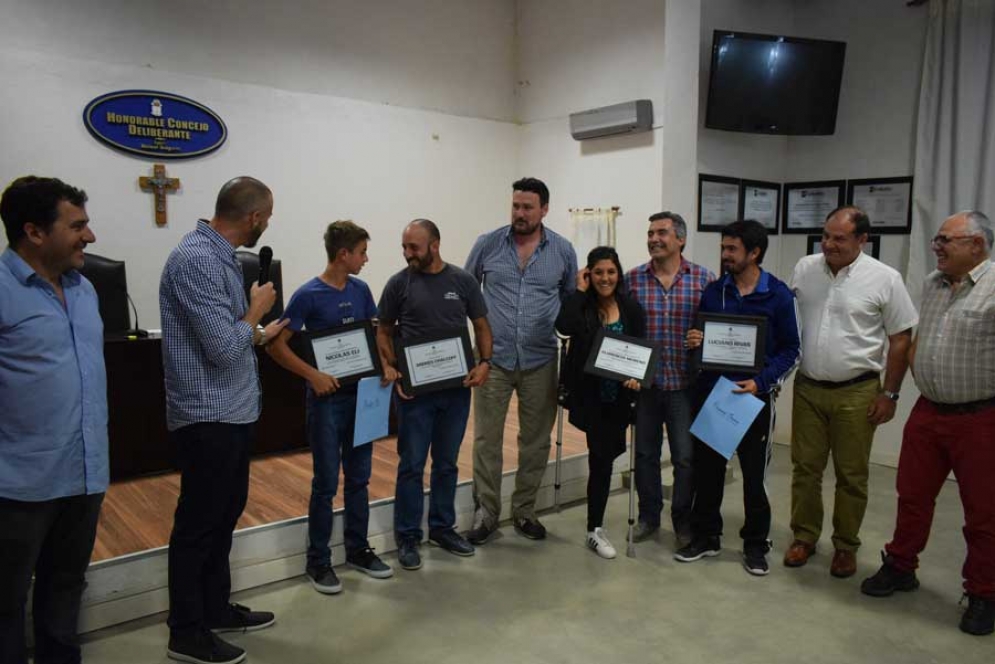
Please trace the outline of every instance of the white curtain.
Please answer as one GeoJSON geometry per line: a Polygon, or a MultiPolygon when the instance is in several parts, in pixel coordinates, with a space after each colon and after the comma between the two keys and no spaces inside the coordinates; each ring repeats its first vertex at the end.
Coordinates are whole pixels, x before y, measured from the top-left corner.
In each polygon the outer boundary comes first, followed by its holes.
{"type": "Polygon", "coordinates": [[[924,276],[935,268],[935,260],[928,243],[947,217],[963,209],[977,209],[995,218],[995,0],[931,0],[919,102],[915,157],[913,221],[907,276],[910,291],[918,302],[924,276]]]}
{"type": "Polygon", "coordinates": [[[619,207],[597,208],[569,209],[573,232],[573,243],[580,265],[586,264],[587,256],[590,250],[598,246],[615,246],[616,236],[616,220],[620,212],[619,207]]]}

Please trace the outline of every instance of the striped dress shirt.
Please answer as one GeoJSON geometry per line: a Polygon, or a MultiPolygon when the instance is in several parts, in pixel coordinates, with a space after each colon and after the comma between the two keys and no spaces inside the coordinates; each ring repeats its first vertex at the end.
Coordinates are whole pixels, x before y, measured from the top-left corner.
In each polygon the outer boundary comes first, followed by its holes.
{"type": "Polygon", "coordinates": [[[190,424],[208,422],[243,424],[256,422],[261,410],[261,394],[251,325],[241,320],[247,311],[241,267],[235,256],[235,248],[205,221],[200,219],[195,230],[187,234],[169,256],[161,277],[159,297],[163,335],[162,345],[167,407],[167,428],[171,431],[190,424]]]}

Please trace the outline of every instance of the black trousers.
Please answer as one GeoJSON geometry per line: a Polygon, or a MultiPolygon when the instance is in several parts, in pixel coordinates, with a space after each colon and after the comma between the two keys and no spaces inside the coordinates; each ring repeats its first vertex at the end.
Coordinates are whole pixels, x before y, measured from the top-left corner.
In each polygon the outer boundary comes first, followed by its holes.
{"type": "Polygon", "coordinates": [[[180,428],[170,434],[181,473],[181,485],[168,554],[170,611],[167,623],[173,634],[203,629],[227,613],[231,588],[229,560],[233,533],[248,498],[250,446],[254,438],[255,424],[199,423],[180,428]]]}
{"type": "Polygon", "coordinates": [[[587,531],[590,532],[603,525],[605,511],[609,494],[614,459],[625,449],[625,434],[627,426],[609,419],[607,409],[603,409],[599,416],[591,417],[587,427],[586,435],[589,452],[588,460],[589,472],[587,487],[587,531]]]}
{"type": "MultiPolygon", "coordinates": [[[[744,549],[767,551],[771,520],[771,510],[765,484],[766,472],[772,453],[771,435],[774,427],[774,413],[773,400],[770,395],[758,395],[766,404],[746,433],[736,452],[743,475],[743,497],[745,513],[745,522],[739,534],[744,541],[744,549]]],[[[695,538],[718,537],[722,535],[723,525],[721,510],[725,487],[726,459],[694,436],[694,468],[693,479],[695,494],[691,518],[692,532],[695,538]]],[[[695,412],[696,416],[704,397],[696,405],[695,412]]]]}
{"type": "Polygon", "coordinates": [[[81,661],[77,632],[81,596],[85,586],[85,573],[91,557],[100,509],[104,493],[33,502],[26,502],[0,498],[0,664],[28,664],[25,634],[25,606],[33,572],[35,576],[33,592],[33,625],[36,664],[77,663],[81,661]]]}

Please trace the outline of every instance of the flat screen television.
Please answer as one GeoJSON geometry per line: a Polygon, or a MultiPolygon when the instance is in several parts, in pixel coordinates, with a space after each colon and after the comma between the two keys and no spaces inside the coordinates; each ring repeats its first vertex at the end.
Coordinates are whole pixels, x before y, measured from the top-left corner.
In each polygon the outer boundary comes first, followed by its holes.
{"type": "Polygon", "coordinates": [[[742,132],[787,135],[830,135],[834,133],[846,48],[845,42],[819,40],[716,30],[714,32],[705,124],[707,128],[742,132]]]}

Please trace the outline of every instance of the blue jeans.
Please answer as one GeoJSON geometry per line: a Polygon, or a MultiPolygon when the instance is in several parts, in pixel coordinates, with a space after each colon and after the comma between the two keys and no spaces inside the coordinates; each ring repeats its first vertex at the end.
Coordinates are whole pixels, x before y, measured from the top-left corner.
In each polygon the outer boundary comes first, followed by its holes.
{"type": "Polygon", "coordinates": [[[353,448],[353,439],[356,404],[356,393],[334,394],[328,397],[316,397],[309,389],[307,399],[307,433],[313,457],[313,478],[309,509],[307,566],[315,567],[331,564],[330,538],[332,534],[333,518],[332,502],[337,492],[340,461],[344,475],[345,530],[344,539],[347,554],[369,547],[367,538],[369,515],[368,485],[371,473],[372,457],[372,443],[353,448]]]}
{"type": "Polygon", "coordinates": [[[637,405],[636,420],[636,445],[635,478],[639,499],[639,520],[653,526],[660,526],[663,503],[661,475],[662,427],[666,424],[674,475],[673,496],[671,514],[675,533],[686,534],[690,532],[691,509],[693,500],[692,469],[693,444],[690,432],[691,419],[691,403],[689,390],[664,390],[655,387],[640,392],[637,405]]]}
{"type": "Polygon", "coordinates": [[[425,464],[430,450],[432,459],[430,486],[430,503],[428,523],[430,533],[452,529],[455,524],[455,494],[458,477],[457,459],[468,419],[470,404],[470,389],[461,387],[420,395],[411,400],[398,400],[398,453],[400,457],[396,486],[395,533],[398,542],[408,538],[423,539],[421,524],[423,513],[423,477],[425,464]]]}

